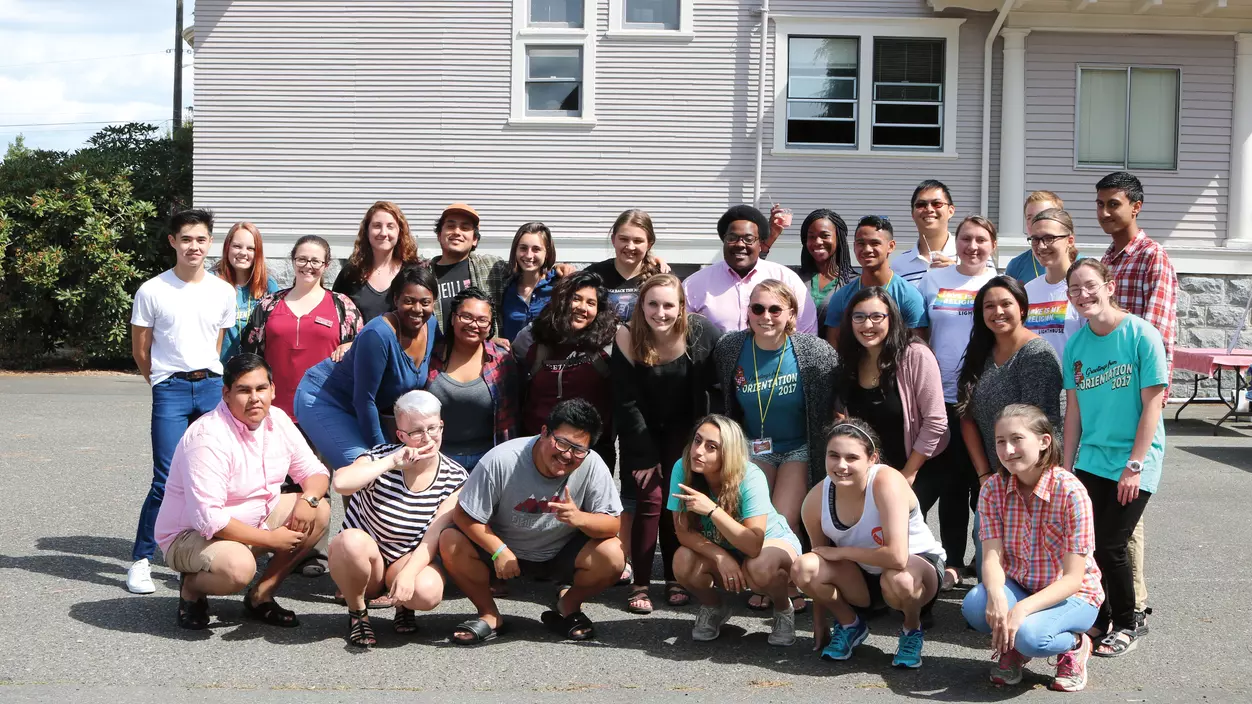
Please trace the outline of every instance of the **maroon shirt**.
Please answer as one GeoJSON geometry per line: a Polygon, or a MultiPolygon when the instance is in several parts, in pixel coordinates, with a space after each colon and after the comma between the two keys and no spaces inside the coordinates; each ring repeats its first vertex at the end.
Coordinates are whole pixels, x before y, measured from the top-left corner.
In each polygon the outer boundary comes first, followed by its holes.
{"type": "Polygon", "coordinates": [[[327,293],[313,310],[298,319],[288,306],[285,299],[278,302],[266,322],[266,358],[272,368],[275,390],[273,405],[280,408],[294,418],[293,399],[296,388],[308,369],[329,357],[339,343],[340,335],[338,314],[331,294],[327,293]]]}
{"type": "MultiPolygon", "coordinates": [[[[612,438],[613,398],[611,379],[592,364],[593,354],[601,357],[607,370],[608,350],[571,355],[572,348],[565,346],[553,347],[541,367],[530,378],[526,391],[522,414],[522,427],[524,435],[534,435],[539,433],[553,407],[560,401],[571,398],[583,398],[592,404],[600,414],[603,427],[602,438],[612,438]]],[[[533,366],[539,346],[536,342],[527,351],[524,369],[528,375],[533,366]]]]}

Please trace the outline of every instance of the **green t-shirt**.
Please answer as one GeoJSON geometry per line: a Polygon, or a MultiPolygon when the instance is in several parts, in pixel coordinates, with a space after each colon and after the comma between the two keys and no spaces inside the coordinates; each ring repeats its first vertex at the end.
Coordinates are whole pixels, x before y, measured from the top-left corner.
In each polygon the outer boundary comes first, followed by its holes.
{"type": "MultiPolygon", "coordinates": [[[[749,518],[764,515],[768,516],[765,540],[785,540],[798,546],[798,541],[784,518],[777,511],[773,505],[769,493],[768,483],[762,471],[754,464],[749,463],[740,486],[740,515],[732,517],[741,523],[749,518]]],[[[674,464],[672,470],[667,509],[676,512],[682,507],[682,502],[673,495],[681,492],[679,483],[691,485],[686,481],[682,458],[674,464]]],[[[701,531],[706,538],[714,540],[714,531],[711,519],[707,517],[701,517],[701,531]]],[[[735,551],[734,547],[723,539],[714,541],[728,550],[735,551]]]]}
{"type": "MultiPolygon", "coordinates": [[[[1150,324],[1135,315],[1127,314],[1113,331],[1104,336],[1096,335],[1088,325],[1077,331],[1066,343],[1062,373],[1065,389],[1076,389],[1082,428],[1080,447],[1074,468],[1115,481],[1119,479],[1129,459],[1143,407],[1141,389],[1168,384],[1167,358],[1160,333],[1150,324]]],[[[1151,447],[1144,462],[1140,485],[1142,490],[1155,494],[1163,463],[1165,438],[1163,416],[1158,420],[1151,447]]]]}

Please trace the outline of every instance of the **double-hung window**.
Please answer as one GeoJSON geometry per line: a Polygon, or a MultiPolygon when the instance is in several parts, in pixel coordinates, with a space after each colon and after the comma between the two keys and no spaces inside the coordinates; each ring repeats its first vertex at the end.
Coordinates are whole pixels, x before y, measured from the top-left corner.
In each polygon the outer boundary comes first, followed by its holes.
{"type": "Polygon", "coordinates": [[[1178,119],[1180,104],[1180,70],[1176,68],[1140,67],[1078,66],[1078,100],[1076,122],[1076,162],[1079,167],[1172,170],[1177,168],[1178,134],[1178,119]]]}
{"type": "Polygon", "coordinates": [[[510,124],[587,125],[594,123],[594,32],[596,4],[594,0],[514,0],[514,30],[510,124]]]}
{"type": "Polygon", "coordinates": [[[635,37],[664,40],[669,39],[682,40],[689,39],[694,35],[693,20],[693,5],[697,0],[609,0],[609,29],[608,36],[635,37]]]}
{"type": "Polygon", "coordinates": [[[788,153],[816,152],[862,154],[879,153],[954,156],[958,33],[963,20],[942,18],[891,20],[783,18],[777,18],[775,42],[775,152],[788,153]]]}

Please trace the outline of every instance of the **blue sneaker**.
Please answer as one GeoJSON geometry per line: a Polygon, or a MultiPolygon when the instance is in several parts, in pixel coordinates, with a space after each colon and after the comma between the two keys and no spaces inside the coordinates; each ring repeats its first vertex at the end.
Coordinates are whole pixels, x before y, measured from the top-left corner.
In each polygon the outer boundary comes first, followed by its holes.
{"type": "Polygon", "coordinates": [[[901,631],[899,636],[897,652],[893,660],[892,666],[913,669],[920,668],[922,661],[921,655],[924,642],[924,636],[921,628],[910,631],[901,631]]]}
{"type": "Polygon", "coordinates": [[[864,620],[858,617],[856,623],[850,626],[842,626],[836,622],[832,629],[830,643],[822,650],[820,658],[828,660],[843,661],[850,659],[853,649],[863,643],[869,635],[869,629],[864,620]]]}

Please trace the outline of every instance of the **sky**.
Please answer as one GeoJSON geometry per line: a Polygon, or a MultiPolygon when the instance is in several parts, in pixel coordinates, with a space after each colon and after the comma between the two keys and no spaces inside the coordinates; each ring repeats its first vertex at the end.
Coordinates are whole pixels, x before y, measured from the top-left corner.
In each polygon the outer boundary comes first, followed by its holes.
{"type": "MultiPolygon", "coordinates": [[[[168,129],[172,120],[175,0],[0,0],[0,154],[21,133],[28,147],[63,150],[79,148],[94,133],[109,124],[144,120],[168,129]]],[[[184,42],[183,94],[184,120],[190,115],[186,108],[193,104],[193,58],[184,42]]],[[[184,27],[193,26],[194,0],[184,0],[184,27]]]]}

